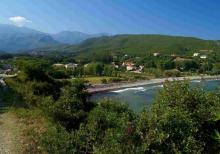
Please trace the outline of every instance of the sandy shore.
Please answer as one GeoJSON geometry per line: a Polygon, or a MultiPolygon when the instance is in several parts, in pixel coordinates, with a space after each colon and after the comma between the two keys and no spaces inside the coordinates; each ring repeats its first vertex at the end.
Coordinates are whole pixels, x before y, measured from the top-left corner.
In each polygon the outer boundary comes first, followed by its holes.
{"type": "Polygon", "coordinates": [[[93,85],[92,87],[88,88],[88,92],[91,93],[96,93],[109,91],[118,89],[122,89],[131,87],[135,87],[147,85],[154,84],[159,84],[163,83],[168,80],[168,81],[172,81],[179,80],[179,81],[184,80],[193,80],[210,79],[220,79],[220,75],[214,76],[210,76],[204,75],[206,76],[194,76],[180,77],[164,78],[160,78],[148,80],[145,80],[133,82],[125,82],[109,84],[105,84],[93,85]]]}

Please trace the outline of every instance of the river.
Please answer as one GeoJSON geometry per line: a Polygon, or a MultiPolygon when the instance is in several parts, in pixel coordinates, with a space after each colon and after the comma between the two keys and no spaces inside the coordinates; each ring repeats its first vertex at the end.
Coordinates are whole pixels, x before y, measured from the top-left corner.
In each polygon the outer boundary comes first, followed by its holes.
{"type": "MultiPolygon", "coordinates": [[[[97,100],[95,101],[105,98],[110,98],[122,101],[123,102],[128,104],[130,108],[137,112],[144,108],[146,106],[150,106],[154,100],[155,97],[159,90],[163,88],[163,85],[161,84],[151,84],[153,85],[149,85],[137,87],[128,88],[117,90],[115,90],[108,92],[94,94],[92,97],[92,100],[97,100]]],[[[208,91],[212,91],[217,89],[220,85],[220,80],[202,80],[204,81],[198,80],[193,80],[190,82],[191,86],[198,86],[208,91]]]]}

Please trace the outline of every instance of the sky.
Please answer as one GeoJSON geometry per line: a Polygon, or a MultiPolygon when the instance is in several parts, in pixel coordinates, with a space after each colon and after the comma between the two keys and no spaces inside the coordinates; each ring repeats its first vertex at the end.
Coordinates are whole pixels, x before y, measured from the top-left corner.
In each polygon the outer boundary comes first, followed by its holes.
{"type": "Polygon", "coordinates": [[[66,30],[73,31],[79,31],[92,34],[105,32],[111,34],[158,34],[175,35],[192,36],[207,39],[220,39],[220,0],[1,0],[0,5],[0,24],[13,24],[20,27],[24,26],[48,33],[55,33],[66,30]]]}

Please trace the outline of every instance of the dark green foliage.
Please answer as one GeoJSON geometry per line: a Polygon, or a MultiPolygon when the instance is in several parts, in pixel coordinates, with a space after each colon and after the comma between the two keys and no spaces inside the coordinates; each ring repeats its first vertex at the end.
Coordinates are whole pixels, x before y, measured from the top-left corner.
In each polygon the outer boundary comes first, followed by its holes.
{"type": "Polygon", "coordinates": [[[89,63],[91,64],[87,64],[87,65],[84,69],[85,74],[88,75],[96,75],[100,76],[103,75],[103,68],[104,70],[103,65],[102,63],[89,63]]]}
{"type": "Polygon", "coordinates": [[[70,130],[78,128],[81,122],[83,122],[86,118],[89,111],[93,108],[94,104],[88,100],[88,98],[89,94],[86,91],[86,86],[82,80],[77,80],[75,81],[74,81],[73,85],[69,87],[66,87],[62,93],[61,92],[61,96],[57,102],[55,102],[53,111],[53,115],[55,119],[56,120],[63,126],[68,130],[70,131],[70,130]]]}
{"type": "Polygon", "coordinates": [[[3,53],[5,52],[0,51],[0,59],[5,60],[13,58],[13,55],[8,53],[3,53]]]}
{"type": "Polygon", "coordinates": [[[169,153],[187,153],[208,152],[219,149],[219,145],[214,141],[211,134],[214,133],[214,128],[210,129],[211,124],[220,110],[220,97],[212,93],[207,93],[201,90],[197,89],[191,89],[187,83],[175,82],[173,83],[166,83],[164,86],[164,90],[161,91],[156,102],[152,108],[152,113],[149,128],[150,126],[149,134],[152,134],[152,136],[146,135],[147,140],[150,144],[148,151],[162,152],[169,153]]]}
{"type": "Polygon", "coordinates": [[[181,74],[179,70],[166,70],[165,72],[164,70],[164,75],[167,77],[180,77],[181,74]]]}
{"type": "Polygon", "coordinates": [[[12,79],[7,79],[6,81],[9,86],[16,92],[21,95],[21,97],[25,100],[29,107],[30,106],[41,106],[45,97],[53,97],[54,100],[58,99],[60,92],[60,88],[62,84],[53,80],[52,78],[48,76],[45,70],[46,69],[48,65],[45,61],[32,60],[28,59],[30,60],[18,60],[17,63],[18,66],[21,71],[16,78],[12,79]]]}
{"type": "Polygon", "coordinates": [[[104,68],[103,72],[104,70],[104,75],[107,76],[117,76],[117,73],[114,67],[110,65],[105,65],[104,68]]]}
{"type": "Polygon", "coordinates": [[[43,137],[41,141],[41,145],[44,147],[46,147],[46,151],[50,154],[64,154],[75,153],[76,151],[75,146],[72,144],[71,139],[71,135],[63,128],[59,126],[57,127],[53,127],[49,128],[49,129],[44,135],[43,133],[43,137]]]}
{"type": "Polygon", "coordinates": [[[166,70],[175,68],[175,67],[174,63],[172,59],[168,59],[166,60],[160,60],[157,64],[157,68],[161,69],[162,70],[166,70]]]}
{"type": "Polygon", "coordinates": [[[91,57],[92,61],[96,62],[111,63],[113,59],[113,58],[110,52],[103,52],[96,54],[97,53],[92,54],[91,57]]]}
{"type": "Polygon", "coordinates": [[[178,66],[179,70],[184,71],[194,71],[200,68],[200,65],[197,61],[193,60],[187,60],[183,62],[181,62],[178,66]]]}
{"type": "Polygon", "coordinates": [[[48,70],[48,75],[52,77],[52,78],[59,79],[65,79],[70,77],[67,71],[63,69],[52,69],[48,70]]]}
{"type": "Polygon", "coordinates": [[[217,63],[213,65],[213,74],[220,74],[220,63],[217,63]]]}
{"type": "Polygon", "coordinates": [[[134,113],[128,109],[128,107],[117,102],[107,100],[102,102],[98,103],[97,107],[93,109],[90,113],[86,124],[82,125],[78,131],[74,133],[77,141],[79,140],[82,142],[77,142],[78,144],[77,146],[79,151],[101,153],[130,153],[135,152],[136,148],[139,143],[139,136],[135,130],[135,120],[134,122],[135,117],[134,113]]]}

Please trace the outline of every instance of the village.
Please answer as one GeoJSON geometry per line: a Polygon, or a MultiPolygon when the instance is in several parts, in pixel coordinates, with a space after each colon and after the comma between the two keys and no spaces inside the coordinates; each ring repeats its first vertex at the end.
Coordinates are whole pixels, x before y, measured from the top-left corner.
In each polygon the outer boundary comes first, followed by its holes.
{"type": "MultiPolygon", "coordinates": [[[[199,50],[199,52],[196,52],[191,55],[191,57],[189,56],[179,56],[175,54],[169,54],[171,55],[160,53],[161,52],[156,52],[152,53],[153,58],[154,57],[158,57],[159,58],[164,57],[169,58],[169,57],[173,59],[173,62],[177,63],[179,62],[190,61],[194,59],[198,59],[205,60],[208,58],[208,54],[203,54],[206,53],[213,53],[213,50],[199,50]]],[[[137,57],[133,58],[128,58],[127,60],[120,62],[114,62],[116,61],[111,62],[111,64],[115,69],[124,68],[126,71],[136,73],[141,73],[143,72],[145,67],[145,63],[139,64],[135,63],[134,60],[135,58],[139,58],[141,57],[137,57]]],[[[77,68],[81,64],[73,63],[65,63],[67,64],[60,63],[57,63],[53,64],[53,67],[60,68],[70,69],[73,70],[77,68]]],[[[85,68],[91,63],[86,63],[88,64],[84,64],[83,67],[85,68]]],[[[129,55],[127,54],[125,54],[124,57],[129,57],[129,55]]]]}
{"type": "MultiPolygon", "coordinates": [[[[166,54],[162,52],[154,52],[145,56],[141,57],[133,56],[126,54],[118,56],[117,60],[113,60],[107,63],[104,61],[81,63],[76,60],[66,62],[54,63],[49,63],[48,73],[52,78],[57,79],[74,79],[77,77],[82,77],[89,81],[92,83],[107,83],[132,80],[141,79],[164,77],[171,77],[169,76],[177,77],[184,75],[184,74],[181,75],[181,72],[192,72],[197,73],[196,76],[200,73],[207,73],[204,71],[210,71],[212,67],[200,68],[199,67],[207,63],[210,54],[214,54],[214,50],[200,50],[197,52],[195,52],[190,55],[166,54]],[[95,82],[92,80],[97,80],[95,82]]],[[[16,57],[9,62],[6,60],[0,60],[0,72],[1,84],[4,85],[4,81],[3,78],[16,76],[19,72],[18,68],[14,67],[13,61],[16,61],[16,57]]]]}

